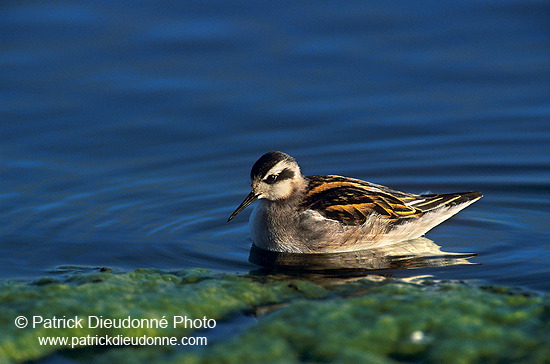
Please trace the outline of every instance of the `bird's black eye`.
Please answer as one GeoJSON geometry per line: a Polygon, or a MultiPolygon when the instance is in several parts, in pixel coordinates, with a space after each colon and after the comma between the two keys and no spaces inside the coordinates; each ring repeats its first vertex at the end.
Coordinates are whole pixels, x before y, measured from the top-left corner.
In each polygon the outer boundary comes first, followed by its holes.
{"type": "Polygon", "coordinates": [[[264,182],[268,184],[272,184],[276,182],[278,177],[278,175],[273,174],[268,176],[264,179],[264,182]]]}
{"type": "Polygon", "coordinates": [[[288,179],[292,179],[296,173],[287,167],[280,172],[281,173],[268,175],[263,181],[268,184],[272,184],[288,179]]]}

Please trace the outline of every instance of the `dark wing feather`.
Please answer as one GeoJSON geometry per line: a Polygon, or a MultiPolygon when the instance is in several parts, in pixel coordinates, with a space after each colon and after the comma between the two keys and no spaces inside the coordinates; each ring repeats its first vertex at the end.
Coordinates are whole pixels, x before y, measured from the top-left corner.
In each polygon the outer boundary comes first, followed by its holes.
{"type": "Polygon", "coordinates": [[[391,189],[387,187],[360,180],[338,176],[308,176],[308,186],[301,208],[316,210],[327,218],[336,220],[348,225],[359,225],[364,223],[369,215],[375,213],[394,222],[405,221],[411,218],[416,218],[421,216],[426,212],[440,207],[458,205],[483,196],[477,192],[421,195],[411,194],[391,189]]]}
{"type": "Polygon", "coordinates": [[[369,215],[375,213],[392,220],[413,217],[422,211],[406,205],[407,201],[413,201],[415,196],[367,182],[339,176],[310,176],[308,188],[302,204],[303,209],[312,209],[318,211],[325,217],[339,221],[347,225],[359,225],[364,223],[369,215]]]}
{"type": "Polygon", "coordinates": [[[462,204],[472,200],[476,200],[482,197],[482,194],[478,192],[462,192],[458,193],[438,194],[433,194],[417,195],[417,202],[412,204],[415,208],[419,209],[425,212],[444,206],[454,206],[462,204]]]}

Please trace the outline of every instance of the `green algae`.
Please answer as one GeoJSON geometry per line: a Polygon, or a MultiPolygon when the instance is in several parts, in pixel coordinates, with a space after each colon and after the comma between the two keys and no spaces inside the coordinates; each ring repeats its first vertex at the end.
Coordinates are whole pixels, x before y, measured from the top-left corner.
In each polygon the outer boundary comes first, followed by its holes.
{"type": "Polygon", "coordinates": [[[127,273],[97,272],[71,275],[61,280],[38,281],[34,284],[15,281],[0,281],[0,361],[20,361],[41,358],[68,345],[39,345],[36,338],[45,336],[68,337],[84,337],[88,335],[161,336],[177,335],[181,336],[190,334],[194,329],[172,325],[173,317],[178,316],[193,318],[224,319],[239,311],[249,310],[258,305],[281,302],[300,297],[307,298],[318,297],[324,290],[316,285],[300,282],[300,290],[288,282],[275,282],[265,284],[251,276],[242,276],[215,274],[204,270],[189,270],[173,272],[166,272],[155,270],[139,270],[127,273]],[[31,324],[33,315],[47,318],[69,318],[77,316],[85,319],[89,316],[111,318],[166,318],[170,324],[165,328],[88,328],[85,321],[83,327],[47,328],[41,326],[33,328],[31,324]],[[13,322],[20,315],[30,320],[27,328],[17,328],[13,322]]]}
{"type": "Polygon", "coordinates": [[[348,298],[336,298],[314,302],[308,301],[295,302],[261,321],[260,324],[208,351],[180,356],[179,362],[215,362],[219,360],[229,363],[267,361],[346,362],[364,362],[366,357],[371,362],[411,361],[441,363],[516,362],[541,363],[550,360],[549,335],[549,307],[547,298],[518,295],[504,297],[476,288],[470,288],[460,285],[447,285],[435,290],[416,285],[394,283],[375,287],[363,296],[348,298]]]}
{"type": "Polygon", "coordinates": [[[297,362],[422,362],[435,363],[520,362],[539,363],[548,362],[550,355],[550,301],[547,295],[516,291],[503,287],[482,287],[429,281],[425,284],[416,284],[395,280],[374,281],[362,279],[321,286],[306,280],[277,276],[229,275],[197,269],[170,272],[147,269],[125,272],[106,269],[100,271],[67,271],[60,277],[27,282],[8,280],[0,283],[0,362],[13,362],[44,358],[54,353],[78,360],[101,363],[120,362],[210,363],[297,362]],[[252,323],[236,332],[209,340],[207,346],[197,347],[165,346],[136,346],[94,347],[70,349],[67,345],[38,345],[37,336],[62,336],[79,337],[88,335],[163,336],[186,336],[214,333],[223,326],[231,327],[234,319],[245,315],[252,323]],[[174,316],[215,319],[217,324],[216,328],[199,330],[179,325],[160,328],[22,328],[15,327],[14,319],[19,316],[30,317],[34,315],[68,317],[103,316],[109,318],[167,318],[170,322],[174,316]]]}

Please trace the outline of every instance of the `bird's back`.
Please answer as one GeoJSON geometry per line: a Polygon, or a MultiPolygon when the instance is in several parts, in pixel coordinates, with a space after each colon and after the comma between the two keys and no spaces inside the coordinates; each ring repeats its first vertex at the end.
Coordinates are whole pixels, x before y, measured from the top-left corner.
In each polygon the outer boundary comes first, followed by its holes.
{"type": "Polygon", "coordinates": [[[378,215],[392,224],[418,219],[428,212],[439,208],[459,206],[478,199],[483,196],[477,192],[420,195],[403,192],[365,181],[339,176],[330,175],[324,176],[316,175],[307,177],[308,181],[307,189],[300,208],[315,210],[326,218],[338,221],[345,225],[362,225],[372,215],[378,215]]]}

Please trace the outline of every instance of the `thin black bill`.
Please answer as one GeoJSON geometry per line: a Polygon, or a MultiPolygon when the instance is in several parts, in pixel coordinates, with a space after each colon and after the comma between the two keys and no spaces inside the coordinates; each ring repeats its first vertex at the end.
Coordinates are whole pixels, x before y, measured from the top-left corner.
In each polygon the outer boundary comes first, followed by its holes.
{"type": "Polygon", "coordinates": [[[248,206],[258,199],[259,196],[254,193],[255,192],[250,192],[249,194],[244,200],[230,216],[227,221],[229,222],[230,221],[238,214],[248,206]]]}

